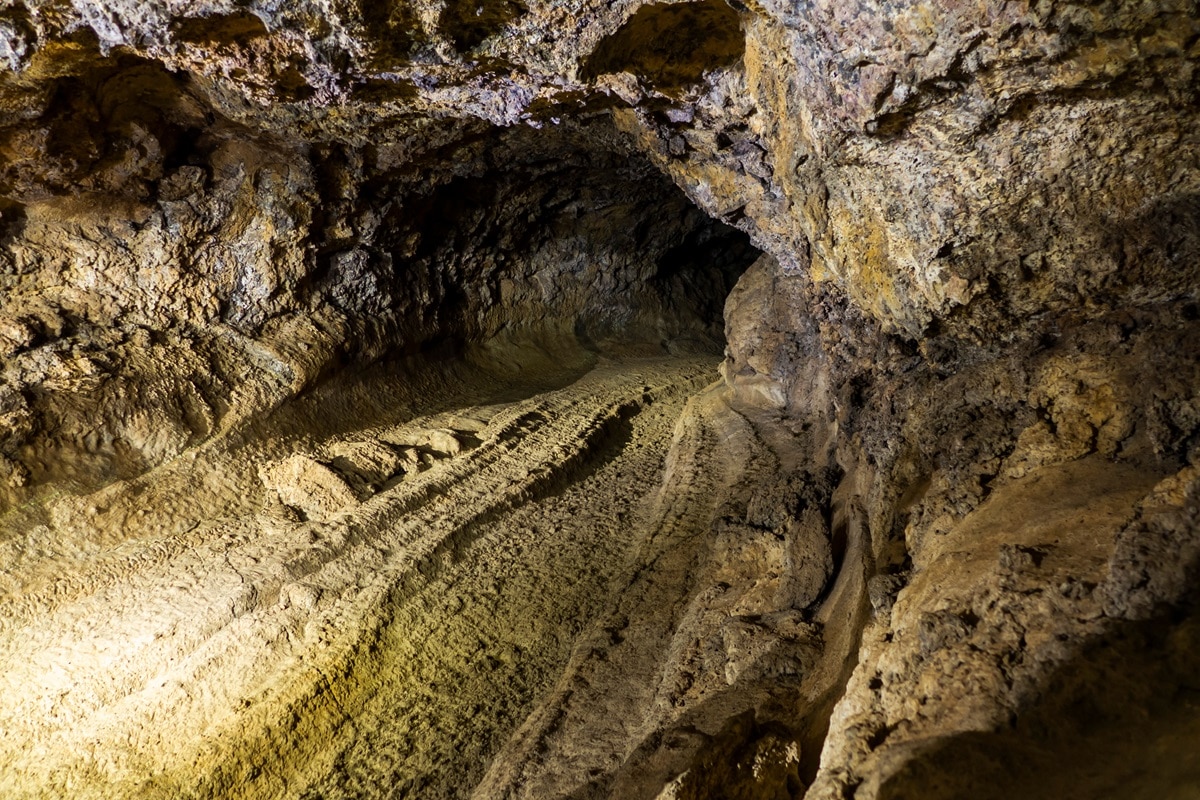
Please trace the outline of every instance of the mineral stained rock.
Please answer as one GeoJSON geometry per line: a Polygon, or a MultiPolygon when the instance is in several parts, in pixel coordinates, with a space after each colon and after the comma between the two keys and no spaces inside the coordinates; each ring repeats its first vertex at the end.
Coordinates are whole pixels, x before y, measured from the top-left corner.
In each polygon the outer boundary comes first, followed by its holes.
{"type": "Polygon", "coordinates": [[[297,0],[9,0],[0,9],[0,793],[13,798],[808,798],[1183,798],[1200,792],[1200,171],[1200,9],[1196,2],[637,0],[297,0]]]}

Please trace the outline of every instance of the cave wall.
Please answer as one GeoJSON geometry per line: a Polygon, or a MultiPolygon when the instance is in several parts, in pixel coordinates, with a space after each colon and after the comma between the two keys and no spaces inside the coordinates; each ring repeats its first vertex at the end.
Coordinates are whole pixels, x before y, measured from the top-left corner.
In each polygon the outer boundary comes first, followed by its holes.
{"type": "MultiPolygon", "coordinates": [[[[725,377],[733,404],[800,424],[805,474],[839,476],[822,503],[830,527],[857,543],[837,565],[836,616],[854,635],[831,642],[794,707],[771,722],[825,744],[803,756],[810,797],[892,797],[931,792],[961,746],[996,775],[1014,749],[993,757],[971,739],[1040,723],[1042,740],[1070,746],[1041,715],[1050,686],[1091,662],[1085,653],[1145,622],[1156,641],[1185,639],[1198,557],[1200,186],[1196,65],[1200,16],[1195,2],[716,2],[342,2],[68,3],[24,1],[0,11],[2,192],[0,450],[9,507],[59,480],[91,482],[138,473],[313,385],[340,368],[450,340],[483,340],[515,327],[561,330],[595,345],[624,336],[688,349],[719,341],[720,312],[698,283],[728,288],[751,260],[724,307],[725,377]]],[[[701,757],[670,792],[701,797],[734,780],[701,757]]],[[[734,724],[713,752],[732,752],[762,732],[734,724]]]]}

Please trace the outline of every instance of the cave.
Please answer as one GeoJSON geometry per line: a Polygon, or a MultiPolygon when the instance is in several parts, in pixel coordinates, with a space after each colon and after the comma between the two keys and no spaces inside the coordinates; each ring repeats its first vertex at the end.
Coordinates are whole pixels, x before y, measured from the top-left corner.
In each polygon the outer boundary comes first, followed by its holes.
{"type": "Polygon", "coordinates": [[[1200,17],[1194,3],[982,3],[968,14],[951,0],[915,0],[849,9],[834,2],[452,0],[300,0],[296,3],[18,0],[0,10],[0,797],[107,799],[901,800],[905,798],[1192,798],[1200,788],[1200,191],[1200,17]]]}

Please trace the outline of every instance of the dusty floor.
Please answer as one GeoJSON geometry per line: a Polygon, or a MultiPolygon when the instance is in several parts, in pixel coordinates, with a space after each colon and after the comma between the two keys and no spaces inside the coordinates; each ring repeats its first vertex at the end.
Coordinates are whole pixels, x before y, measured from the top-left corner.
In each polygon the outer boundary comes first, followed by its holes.
{"type": "Polygon", "coordinates": [[[677,466],[662,490],[664,464],[673,439],[696,435],[678,421],[688,398],[718,377],[714,357],[603,359],[581,351],[525,349],[486,353],[487,370],[468,357],[446,371],[409,362],[337,380],[254,424],[193,450],[145,475],[51,502],[41,520],[18,508],[4,519],[0,675],[0,789],[5,797],[178,797],[182,796],[459,797],[480,782],[491,758],[553,687],[588,621],[620,601],[613,591],[627,585],[652,532],[684,527],[692,506],[715,502],[710,486],[673,487],[692,473],[677,466]]]}

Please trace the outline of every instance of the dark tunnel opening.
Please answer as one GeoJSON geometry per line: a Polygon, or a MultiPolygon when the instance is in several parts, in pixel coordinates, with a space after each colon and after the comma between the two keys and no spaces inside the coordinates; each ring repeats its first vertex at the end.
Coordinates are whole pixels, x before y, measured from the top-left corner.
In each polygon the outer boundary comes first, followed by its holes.
{"type": "Polygon", "coordinates": [[[451,154],[447,161],[460,164],[436,177],[380,173],[363,184],[359,214],[373,217],[376,233],[369,242],[332,252],[315,287],[351,316],[371,321],[385,318],[394,328],[389,337],[406,352],[449,341],[472,343],[515,332],[556,332],[574,336],[590,350],[629,347],[688,352],[722,352],[725,299],[741,274],[760,254],[745,233],[707,216],[645,158],[623,147],[606,120],[545,131],[527,129],[502,132],[484,147],[451,154]]]}

